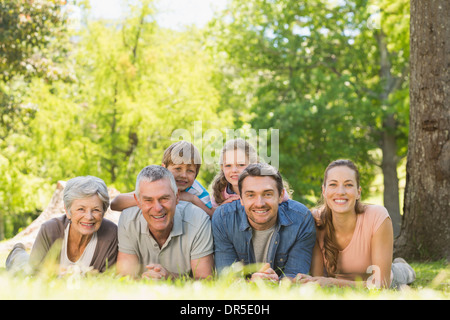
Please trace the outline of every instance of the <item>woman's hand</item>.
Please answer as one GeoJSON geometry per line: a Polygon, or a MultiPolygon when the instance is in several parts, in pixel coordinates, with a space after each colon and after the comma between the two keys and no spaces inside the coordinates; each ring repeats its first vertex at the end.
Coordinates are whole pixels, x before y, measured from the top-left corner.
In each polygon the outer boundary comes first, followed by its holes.
{"type": "Polygon", "coordinates": [[[324,287],[331,286],[335,284],[333,278],[325,277],[315,277],[308,275],[299,273],[294,279],[296,283],[300,283],[301,284],[313,282],[318,284],[322,287],[324,287]]]}
{"type": "Polygon", "coordinates": [[[312,276],[305,274],[298,273],[296,277],[294,278],[294,282],[302,283],[306,283],[308,281],[305,281],[312,278],[312,276]]]}
{"type": "Polygon", "coordinates": [[[314,277],[309,275],[299,273],[294,279],[294,282],[302,284],[309,283],[316,283],[320,285],[321,287],[340,286],[349,286],[354,285],[354,282],[352,281],[345,280],[327,277],[318,276],[314,277]]]}
{"type": "Polygon", "coordinates": [[[230,203],[236,200],[240,200],[240,196],[235,194],[232,195],[227,199],[223,202],[221,203],[223,204],[230,203]]]}

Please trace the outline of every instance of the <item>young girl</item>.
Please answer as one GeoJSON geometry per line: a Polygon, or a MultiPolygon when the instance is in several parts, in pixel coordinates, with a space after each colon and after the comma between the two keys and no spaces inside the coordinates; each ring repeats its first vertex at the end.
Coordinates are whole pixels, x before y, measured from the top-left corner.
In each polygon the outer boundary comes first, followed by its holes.
{"type": "Polygon", "coordinates": [[[414,270],[400,257],[392,263],[393,247],[393,235],[392,222],[386,209],[378,205],[366,205],[361,203],[361,189],[358,169],[350,160],[336,160],[329,164],[325,171],[322,189],[322,204],[315,213],[320,215],[321,224],[317,228],[317,239],[313,254],[311,269],[312,276],[298,274],[297,281],[301,283],[313,281],[325,286],[333,285],[342,286],[352,286],[359,282],[369,287],[393,287],[397,288],[412,282],[415,278],[414,270]]]}
{"type": "MultiPolygon", "coordinates": [[[[220,205],[240,199],[238,187],[239,174],[250,164],[259,162],[257,153],[253,146],[243,139],[239,138],[237,139],[227,141],[222,149],[219,160],[220,168],[220,172],[217,174],[212,183],[212,193],[211,202],[214,209],[220,205]]],[[[285,187],[285,195],[283,201],[287,201],[289,199],[289,195],[285,187]]]]}

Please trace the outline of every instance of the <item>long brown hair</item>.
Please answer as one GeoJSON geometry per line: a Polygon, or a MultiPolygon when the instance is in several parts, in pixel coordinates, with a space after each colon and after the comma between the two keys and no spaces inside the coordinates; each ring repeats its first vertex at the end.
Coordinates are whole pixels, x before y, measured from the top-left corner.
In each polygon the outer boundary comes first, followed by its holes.
{"type": "MultiPolygon", "coordinates": [[[[322,194],[318,208],[321,213],[322,226],[318,227],[321,230],[325,230],[324,241],[324,248],[325,265],[328,276],[333,276],[340,271],[337,269],[337,265],[339,253],[339,248],[335,236],[335,231],[332,220],[332,212],[322,194]]],[[[323,186],[325,186],[329,170],[341,166],[346,166],[355,172],[355,176],[357,187],[358,189],[360,186],[360,178],[359,171],[355,164],[352,161],[340,159],[341,160],[336,160],[330,163],[326,169],[324,175],[323,186]]],[[[358,199],[355,204],[355,210],[356,214],[364,213],[365,205],[358,199]]]]}
{"type": "MultiPolygon", "coordinates": [[[[257,153],[253,146],[244,139],[239,138],[227,141],[223,147],[220,155],[219,164],[222,165],[223,163],[223,158],[225,153],[230,150],[242,150],[245,154],[247,160],[251,163],[257,163],[258,161],[257,153]]],[[[227,186],[228,182],[225,177],[224,173],[222,169],[219,170],[221,171],[217,174],[212,183],[212,194],[216,203],[219,205],[223,203],[226,199],[224,199],[223,195],[223,191],[227,186]]]]}

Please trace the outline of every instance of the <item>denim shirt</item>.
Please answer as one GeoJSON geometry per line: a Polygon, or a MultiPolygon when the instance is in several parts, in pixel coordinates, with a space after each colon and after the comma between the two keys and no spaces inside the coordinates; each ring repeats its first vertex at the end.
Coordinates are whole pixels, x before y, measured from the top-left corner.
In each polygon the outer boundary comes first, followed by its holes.
{"type": "MultiPolygon", "coordinates": [[[[314,220],[310,211],[302,204],[292,200],[280,203],[278,210],[278,215],[274,233],[270,241],[267,257],[267,261],[279,276],[295,277],[299,273],[307,274],[310,269],[313,248],[316,240],[316,232],[314,220]]],[[[239,201],[234,201],[218,207],[214,213],[212,221],[214,240],[216,269],[219,273],[226,267],[238,261],[242,262],[246,265],[256,263],[252,243],[252,228],[249,223],[245,210],[239,201]]]]}

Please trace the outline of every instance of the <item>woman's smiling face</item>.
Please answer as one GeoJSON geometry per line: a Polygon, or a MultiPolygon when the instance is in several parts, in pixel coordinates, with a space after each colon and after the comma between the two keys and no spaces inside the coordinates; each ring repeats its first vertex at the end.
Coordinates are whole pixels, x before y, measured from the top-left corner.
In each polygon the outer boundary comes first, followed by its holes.
{"type": "Polygon", "coordinates": [[[361,189],[357,183],[355,171],[346,166],[338,166],[329,170],[327,174],[326,180],[322,188],[324,198],[332,212],[339,213],[355,212],[355,207],[356,201],[360,199],[361,189]]]}
{"type": "Polygon", "coordinates": [[[66,209],[66,214],[71,221],[71,230],[76,232],[83,236],[90,236],[100,228],[104,214],[103,208],[103,204],[101,200],[97,195],[92,195],[94,196],[79,199],[75,199],[72,203],[70,209],[66,209]]]}

